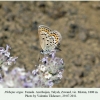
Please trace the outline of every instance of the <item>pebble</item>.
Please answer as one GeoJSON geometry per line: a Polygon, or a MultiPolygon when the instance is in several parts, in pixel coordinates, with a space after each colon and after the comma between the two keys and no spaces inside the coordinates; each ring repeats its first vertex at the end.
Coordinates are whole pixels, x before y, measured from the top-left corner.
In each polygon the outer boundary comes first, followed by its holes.
{"type": "Polygon", "coordinates": [[[85,64],[84,67],[84,76],[87,76],[91,70],[92,68],[92,66],[88,64],[85,64]]]}
{"type": "Polygon", "coordinates": [[[78,28],[77,24],[76,24],[73,22],[72,21],[69,25],[69,32],[68,36],[71,38],[74,38],[77,32],[78,28]]]}
{"type": "Polygon", "coordinates": [[[97,10],[100,10],[100,3],[96,4],[95,3],[91,5],[91,8],[93,8],[97,10]]]}
{"type": "Polygon", "coordinates": [[[76,60],[75,58],[73,62],[75,66],[81,66],[82,65],[82,61],[80,57],[79,59],[77,56],[76,60]]]}
{"type": "Polygon", "coordinates": [[[79,39],[83,42],[85,42],[88,38],[88,37],[87,33],[83,32],[79,32],[79,39]]]}

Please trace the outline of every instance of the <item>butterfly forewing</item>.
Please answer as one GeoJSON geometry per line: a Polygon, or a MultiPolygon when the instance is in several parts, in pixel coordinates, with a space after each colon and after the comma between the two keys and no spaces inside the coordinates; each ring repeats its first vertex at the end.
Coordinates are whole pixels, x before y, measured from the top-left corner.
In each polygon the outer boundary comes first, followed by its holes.
{"type": "Polygon", "coordinates": [[[49,32],[51,31],[49,27],[42,25],[40,25],[38,29],[39,38],[41,47],[43,50],[46,48],[46,40],[49,36],[49,32]]]}

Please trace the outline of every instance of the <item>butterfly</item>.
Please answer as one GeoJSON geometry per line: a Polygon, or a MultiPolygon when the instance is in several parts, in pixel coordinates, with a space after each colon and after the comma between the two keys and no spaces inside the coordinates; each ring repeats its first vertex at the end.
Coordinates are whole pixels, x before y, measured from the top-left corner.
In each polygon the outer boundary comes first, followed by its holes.
{"type": "Polygon", "coordinates": [[[60,42],[62,38],[61,34],[57,31],[55,30],[52,31],[50,28],[44,25],[40,25],[38,28],[38,32],[40,44],[43,51],[42,53],[44,54],[48,54],[53,51],[55,51],[60,42]]]}

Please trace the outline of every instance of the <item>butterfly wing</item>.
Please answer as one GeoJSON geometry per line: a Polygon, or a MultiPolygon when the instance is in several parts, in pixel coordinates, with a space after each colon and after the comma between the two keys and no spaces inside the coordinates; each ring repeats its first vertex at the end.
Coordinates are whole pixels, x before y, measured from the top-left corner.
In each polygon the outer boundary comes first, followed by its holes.
{"type": "Polygon", "coordinates": [[[47,43],[46,46],[46,50],[49,52],[55,49],[55,42],[54,44],[55,38],[53,36],[49,36],[48,40],[45,42],[47,43]]]}
{"type": "Polygon", "coordinates": [[[41,24],[38,28],[39,39],[41,47],[44,51],[45,51],[48,46],[47,44],[49,43],[47,43],[49,38],[49,34],[51,30],[49,27],[42,25],[41,24]]]}
{"type": "Polygon", "coordinates": [[[62,39],[62,37],[60,33],[57,31],[55,30],[50,32],[50,37],[51,35],[54,39],[54,42],[53,42],[55,46],[55,47],[59,44],[62,39]]]}
{"type": "Polygon", "coordinates": [[[46,53],[46,54],[51,52],[49,51],[55,50],[56,46],[57,48],[58,43],[60,43],[61,39],[62,39],[61,34],[57,31],[56,30],[52,31],[51,30],[49,27],[42,25],[41,24],[38,28],[38,31],[40,43],[42,50],[43,48],[44,53],[46,53]]]}

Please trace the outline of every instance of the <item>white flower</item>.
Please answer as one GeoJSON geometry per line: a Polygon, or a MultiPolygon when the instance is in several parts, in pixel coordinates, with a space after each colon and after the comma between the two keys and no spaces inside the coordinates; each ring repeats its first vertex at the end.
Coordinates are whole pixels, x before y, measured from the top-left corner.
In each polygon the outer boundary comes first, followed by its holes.
{"type": "Polygon", "coordinates": [[[11,65],[13,61],[15,64],[15,62],[18,57],[10,57],[7,62],[8,65],[11,65]]]}
{"type": "Polygon", "coordinates": [[[58,76],[61,80],[62,76],[62,72],[59,72],[58,76]]]}
{"type": "Polygon", "coordinates": [[[12,48],[8,45],[6,45],[6,50],[4,51],[8,52],[9,48],[10,49],[12,48]]]}
{"type": "Polygon", "coordinates": [[[34,70],[33,69],[32,74],[35,75],[38,73],[38,69],[34,70]]]}
{"type": "Polygon", "coordinates": [[[39,69],[43,72],[45,72],[46,68],[47,67],[43,65],[39,65],[39,69]]]}
{"type": "Polygon", "coordinates": [[[7,57],[10,57],[10,52],[5,52],[5,56],[7,57]]]}
{"type": "Polygon", "coordinates": [[[44,72],[46,73],[44,75],[46,79],[50,79],[52,76],[53,75],[48,72],[44,72]]]}
{"type": "Polygon", "coordinates": [[[9,67],[4,65],[2,65],[2,66],[2,70],[6,72],[6,70],[7,72],[9,67]]]}

